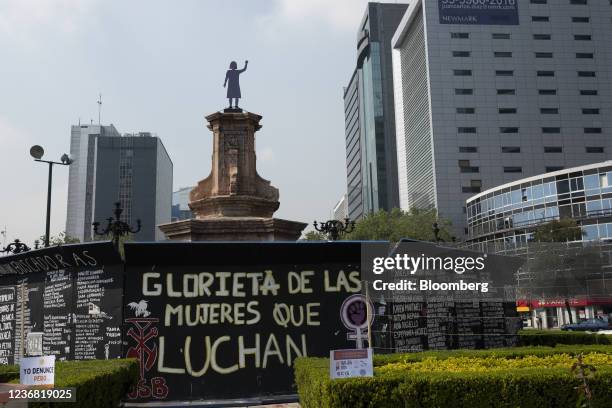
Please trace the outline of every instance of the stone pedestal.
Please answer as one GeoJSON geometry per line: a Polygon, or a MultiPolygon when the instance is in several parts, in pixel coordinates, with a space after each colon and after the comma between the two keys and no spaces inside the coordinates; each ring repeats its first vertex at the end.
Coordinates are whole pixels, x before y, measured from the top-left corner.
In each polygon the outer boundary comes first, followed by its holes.
{"type": "Polygon", "coordinates": [[[262,117],[253,113],[234,110],[227,110],[206,116],[208,127],[213,133],[212,171],[208,177],[200,181],[190,194],[190,206],[194,219],[159,225],[168,239],[186,241],[218,240],[247,241],[297,240],[307,224],[298,222],[272,218],[279,205],[279,191],[266,180],[260,177],[256,172],[255,132],[261,129],[260,121],[262,117]]]}

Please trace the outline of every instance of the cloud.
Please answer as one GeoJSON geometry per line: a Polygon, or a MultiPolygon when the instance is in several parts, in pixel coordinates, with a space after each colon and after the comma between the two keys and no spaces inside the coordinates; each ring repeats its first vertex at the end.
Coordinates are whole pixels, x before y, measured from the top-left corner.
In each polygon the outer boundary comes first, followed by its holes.
{"type": "Polygon", "coordinates": [[[279,19],[290,24],[308,24],[314,21],[324,23],[334,30],[339,31],[357,31],[358,24],[363,15],[367,1],[365,0],[335,0],[331,1],[327,0],[276,0],[276,6],[274,10],[274,18],[279,19]]]}
{"type": "Polygon", "coordinates": [[[71,33],[77,30],[80,21],[98,0],[0,0],[0,34],[16,39],[28,41],[34,37],[49,30],[62,33],[71,33]]]}

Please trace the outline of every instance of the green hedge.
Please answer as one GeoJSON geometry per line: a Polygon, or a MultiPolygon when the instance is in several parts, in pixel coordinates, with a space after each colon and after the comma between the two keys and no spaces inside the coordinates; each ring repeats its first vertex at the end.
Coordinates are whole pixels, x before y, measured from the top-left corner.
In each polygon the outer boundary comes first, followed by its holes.
{"type": "MultiPolygon", "coordinates": [[[[110,407],[118,406],[121,399],[126,396],[130,387],[138,382],[138,364],[136,359],[115,359],[107,360],[56,361],[55,387],[76,387],[77,402],[73,403],[30,403],[29,407],[70,407],[75,408],[80,407],[87,408],[110,407]]],[[[10,382],[19,383],[19,377],[18,366],[3,366],[0,370],[0,376],[4,373],[17,373],[13,377],[9,378],[10,382]]]]}
{"type": "MultiPolygon", "coordinates": [[[[295,363],[295,377],[302,408],[393,407],[455,407],[459,408],[520,407],[574,407],[579,397],[575,388],[580,383],[569,369],[558,368],[536,369],[510,369],[473,372],[469,371],[455,372],[393,371],[382,373],[376,367],[395,362],[419,361],[428,357],[446,358],[462,356],[469,357],[484,357],[493,355],[506,358],[517,358],[530,355],[541,356],[563,353],[575,355],[581,352],[596,352],[612,354],[612,346],[589,346],[575,347],[560,346],[553,348],[539,347],[487,350],[463,350],[374,356],[375,376],[371,378],[360,378],[336,380],[329,380],[329,360],[319,358],[299,358],[295,363]]],[[[593,394],[592,407],[609,407],[612,399],[612,366],[598,367],[595,377],[588,380],[593,394]]]]}
{"type": "Polygon", "coordinates": [[[18,380],[19,376],[19,367],[16,365],[0,365],[0,383],[6,383],[17,378],[18,380]]]}
{"type": "Polygon", "coordinates": [[[554,346],[558,344],[612,344],[612,335],[610,335],[570,331],[550,330],[521,330],[519,333],[519,346],[554,346]]]}

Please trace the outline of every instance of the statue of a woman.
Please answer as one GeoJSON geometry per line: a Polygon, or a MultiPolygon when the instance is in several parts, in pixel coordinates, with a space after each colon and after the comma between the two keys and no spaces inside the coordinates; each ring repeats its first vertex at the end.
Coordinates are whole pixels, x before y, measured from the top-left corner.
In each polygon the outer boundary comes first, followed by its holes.
{"type": "Polygon", "coordinates": [[[229,108],[232,109],[232,98],[235,102],[235,109],[238,109],[238,101],[241,97],[241,94],[239,80],[239,75],[247,69],[248,61],[247,59],[242,70],[237,70],[237,64],[234,60],[230,64],[229,69],[226,74],[225,81],[223,86],[225,87],[229,81],[229,85],[227,88],[227,97],[229,100],[229,108]]]}

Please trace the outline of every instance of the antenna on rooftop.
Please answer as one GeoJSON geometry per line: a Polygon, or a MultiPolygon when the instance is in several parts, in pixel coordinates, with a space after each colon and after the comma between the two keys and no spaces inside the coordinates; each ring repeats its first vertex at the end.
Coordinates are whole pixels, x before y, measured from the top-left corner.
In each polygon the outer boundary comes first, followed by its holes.
{"type": "Polygon", "coordinates": [[[99,97],[99,98],[97,102],[98,106],[98,111],[99,115],[98,120],[98,124],[101,125],[101,115],[102,99],[102,95],[100,92],[99,97]]]}

